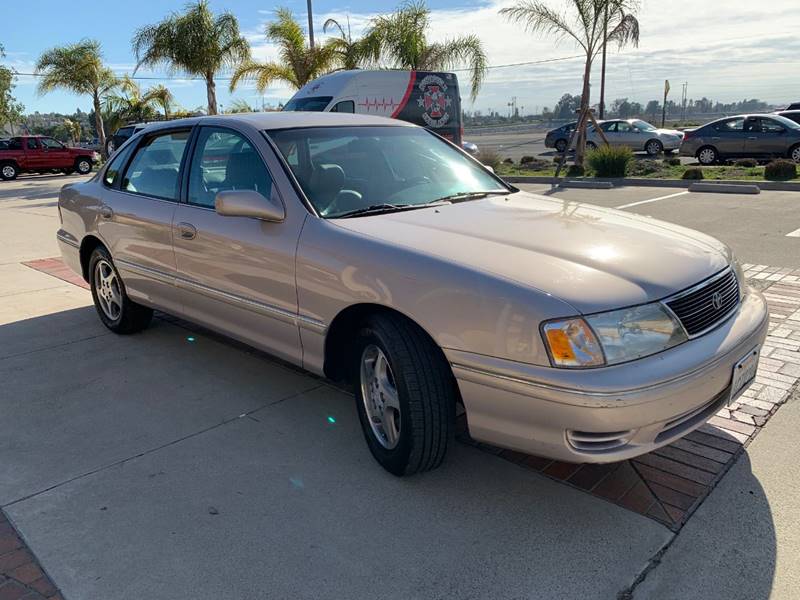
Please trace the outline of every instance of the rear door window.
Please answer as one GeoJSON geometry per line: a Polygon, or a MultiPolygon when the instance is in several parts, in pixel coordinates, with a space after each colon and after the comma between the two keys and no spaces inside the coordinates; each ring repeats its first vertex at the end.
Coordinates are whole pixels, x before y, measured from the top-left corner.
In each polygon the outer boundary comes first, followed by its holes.
{"type": "Polygon", "coordinates": [[[140,143],[125,173],[122,183],[122,189],[129,192],[163,199],[176,201],[179,197],[179,173],[182,160],[191,131],[187,129],[150,136],[140,143]]]}
{"type": "Polygon", "coordinates": [[[134,148],[134,146],[129,145],[125,150],[115,155],[105,173],[103,180],[106,185],[111,187],[115,187],[120,178],[122,170],[134,148]]]}
{"type": "Polygon", "coordinates": [[[723,121],[714,126],[716,130],[725,133],[729,133],[740,132],[744,131],[744,118],[735,118],[729,120],[723,121]]]}

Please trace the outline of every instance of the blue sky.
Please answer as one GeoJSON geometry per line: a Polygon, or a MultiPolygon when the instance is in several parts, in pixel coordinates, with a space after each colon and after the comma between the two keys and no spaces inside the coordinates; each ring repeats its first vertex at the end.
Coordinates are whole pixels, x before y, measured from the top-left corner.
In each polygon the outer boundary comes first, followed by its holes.
{"type": "MultiPolygon", "coordinates": [[[[664,78],[672,80],[672,99],[679,100],[681,82],[689,82],[689,97],[707,97],[725,102],[755,97],[775,103],[800,101],[800,39],[795,32],[800,28],[800,15],[795,0],[772,0],[767,12],[754,4],[737,1],[722,3],[699,3],[694,0],[643,0],[639,16],[642,32],[640,48],[611,53],[608,80],[608,100],[625,97],[642,102],[661,97],[664,78]]],[[[171,11],[183,8],[185,0],[143,0],[89,4],[80,10],[72,10],[61,0],[27,0],[23,2],[4,2],[0,42],[6,47],[6,62],[21,72],[30,72],[38,55],[47,48],[89,37],[100,40],[107,63],[119,74],[131,72],[135,64],[129,42],[137,27],[158,21],[171,11]]],[[[572,45],[528,34],[497,16],[497,11],[511,0],[429,0],[433,14],[432,39],[441,39],[468,32],[481,36],[493,65],[556,58],[578,54],[572,45]]],[[[545,64],[492,70],[476,103],[465,108],[505,110],[512,95],[526,111],[553,105],[563,92],[577,93],[580,88],[581,60],[570,60],[545,64]]],[[[274,56],[274,49],[264,41],[263,28],[277,5],[255,0],[210,0],[214,11],[231,10],[253,46],[254,56],[263,60],[274,56]]],[[[374,14],[392,10],[398,3],[393,0],[359,0],[347,2],[315,0],[315,30],[320,37],[322,23],[329,15],[342,19],[348,14],[356,34],[374,14]]],[[[59,92],[38,97],[33,78],[20,76],[14,93],[30,112],[89,110],[90,99],[59,92]]],[[[172,89],[181,105],[191,109],[205,104],[205,92],[202,83],[175,79],[163,82],[172,89]]],[[[223,105],[238,97],[259,106],[262,96],[246,85],[231,96],[225,82],[218,83],[219,99],[223,105]]],[[[264,95],[264,101],[273,103],[290,98],[293,90],[277,85],[264,95]]],[[[280,2],[294,11],[303,24],[306,18],[306,0],[280,2]]],[[[140,75],[165,76],[166,72],[144,72],[140,75]]],[[[563,0],[550,0],[557,8],[563,0]]]]}

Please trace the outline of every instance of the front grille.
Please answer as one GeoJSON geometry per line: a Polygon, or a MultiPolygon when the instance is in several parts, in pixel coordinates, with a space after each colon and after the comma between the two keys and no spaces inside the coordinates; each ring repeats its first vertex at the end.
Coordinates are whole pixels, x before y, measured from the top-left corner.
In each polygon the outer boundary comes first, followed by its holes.
{"type": "Polygon", "coordinates": [[[678,318],[690,336],[699,334],[720,322],[734,310],[739,302],[739,287],[733,270],[729,269],[721,275],[713,277],[709,281],[678,295],[674,299],[665,301],[667,305],[678,318]]]}

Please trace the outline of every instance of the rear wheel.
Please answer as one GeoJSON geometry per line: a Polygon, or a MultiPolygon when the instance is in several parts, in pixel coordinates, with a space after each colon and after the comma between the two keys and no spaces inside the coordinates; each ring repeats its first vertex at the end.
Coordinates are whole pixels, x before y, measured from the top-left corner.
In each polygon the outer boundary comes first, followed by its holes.
{"type": "Polygon", "coordinates": [[[455,386],[449,366],[440,350],[418,326],[402,318],[388,315],[374,315],[365,321],[359,332],[355,354],[356,394],[356,406],[367,444],[374,458],[388,471],[399,476],[430,470],[440,465],[453,438],[455,411],[455,386]]]}
{"type": "Polygon", "coordinates": [[[7,163],[0,166],[0,177],[4,180],[12,180],[16,179],[19,173],[18,167],[12,163],[7,163]]]}
{"type": "Polygon", "coordinates": [[[645,150],[649,156],[653,156],[660,155],[663,151],[663,144],[658,140],[649,140],[645,146],[645,150]]]}
{"type": "Polygon", "coordinates": [[[566,151],[567,147],[567,141],[563,139],[560,139],[556,141],[555,146],[556,150],[560,153],[562,153],[566,151]]]}
{"type": "Polygon", "coordinates": [[[716,149],[710,146],[707,146],[700,149],[697,153],[697,158],[701,165],[710,165],[714,164],[719,161],[719,155],[716,149]]]}
{"type": "Polygon", "coordinates": [[[112,331],[121,334],[128,334],[140,331],[148,326],[152,318],[153,313],[152,309],[133,302],[127,295],[124,284],[115,267],[108,251],[102,247],[98,247],[92,253],[89,263],[90,285],[95,306],[99,316],[104,325],[112,331]]]}
{"type": "Polygon", "coordinates": [[[77,159],[75,164],[75,168],[80,174],[85,175],[91,172],[92,168],[92,162],[88,158],[82,157],[77,159]]]}

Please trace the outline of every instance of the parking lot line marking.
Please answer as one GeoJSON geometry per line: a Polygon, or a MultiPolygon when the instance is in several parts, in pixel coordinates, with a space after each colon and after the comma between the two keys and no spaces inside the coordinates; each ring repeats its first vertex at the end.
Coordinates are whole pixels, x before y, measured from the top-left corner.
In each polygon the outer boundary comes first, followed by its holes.
{"type": "Polygon", "coordinates": [[[640,205],[654,202],[675,197],[691,193],[687,190],[684,191],[646,200],[639,201],[626,204],[614,207],[617,209],[623,209],[640,205]]]}
{"type": "Polygon", "coordinates": [[[786,237],[796,237],[800,238],[800,228],[798,229],[793,231],[787,234],[786,233],[786,237]]]}

